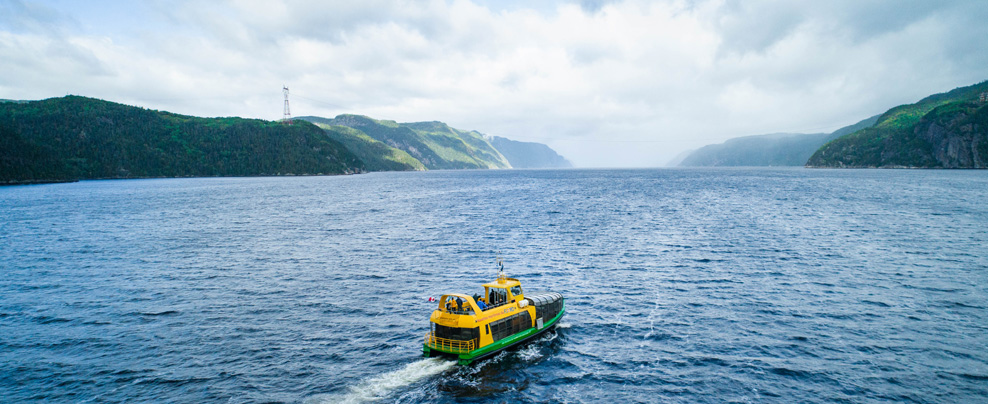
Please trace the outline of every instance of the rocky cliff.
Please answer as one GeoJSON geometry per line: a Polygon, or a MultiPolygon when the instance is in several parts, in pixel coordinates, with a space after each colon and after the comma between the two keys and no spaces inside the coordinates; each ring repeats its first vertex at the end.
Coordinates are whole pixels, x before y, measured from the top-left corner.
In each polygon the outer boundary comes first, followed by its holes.
{"type": "Polygon", "coordinates": [[[935,109],[921,119],[914,131],[917,137],[929,143],[931,152],[931,158],[935,167],[950,168],[988,168],[988,105],[979,105],[975,103],[961,103],[954,105],[949,105],[935,109]]]}
{"type": "Polygon", "coordinates": [[[916,103],[895,107],[883,114],[874,126],[857,131],[829,142],[816,151],[807,163],[807,167],[890,168],[986,168],[985,160],[988,155],[988,118],[988,81],[976,85],[958,88],[949,92],[930,96],[916,103]]]}

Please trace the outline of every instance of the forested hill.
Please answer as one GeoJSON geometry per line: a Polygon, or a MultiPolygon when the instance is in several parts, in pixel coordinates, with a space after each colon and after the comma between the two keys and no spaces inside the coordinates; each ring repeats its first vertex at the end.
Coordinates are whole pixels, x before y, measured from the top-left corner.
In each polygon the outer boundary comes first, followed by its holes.
{"type": "Polygon", "coordinates": [[[929,96],[916,103],[895,107],[884,113],[874,126],[860,130],[827,143],[814,153],[806,165],[812,167],[905,167],[928,168],[988,168],[988,103],[984,102],[988,94],[988,81],[974,85],[955,89],[949,92],[929,96]]]}
{"type": "Polygon", "coordinates": [[[363,171],[363,163],[340,143],[327,137],[323,130],[307,122],[298,122],[290,126],[276,122],[241,118],[201,118],[145,109],[81,96],[68,96],[30,102],[0,102],[0,184],[111,178],[344,174],[363,171]]]}

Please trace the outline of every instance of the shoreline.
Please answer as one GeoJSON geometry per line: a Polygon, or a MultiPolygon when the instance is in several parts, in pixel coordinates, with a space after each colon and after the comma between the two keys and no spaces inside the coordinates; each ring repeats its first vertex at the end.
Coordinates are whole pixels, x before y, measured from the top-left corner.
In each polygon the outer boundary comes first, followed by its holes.
{"type": "Polygon", "coordinates": [[[159,179],[198,178],[240,178],[263,177],[289,177],[312,176],[336,176],[365,174],[364,170],[357,172],[350,172],[331,174],[275,174],[243,175],[215,176],[154,176],[132,177],[109,177],[87,178],[56,180],[13,180],[0,182],[0,186],[35,185],[65,183],[71,183],[85,181],[120,180],[159,179]]]}
{"type": "Polygon", "coordinates": [[[0,186],[7,186],[30,185],[52,184],[61,183],[69,183],[78,182],[81,180],[75,179],[64,179],[62,180],[14,180],[4,181],[0,182],[0,186]]]}

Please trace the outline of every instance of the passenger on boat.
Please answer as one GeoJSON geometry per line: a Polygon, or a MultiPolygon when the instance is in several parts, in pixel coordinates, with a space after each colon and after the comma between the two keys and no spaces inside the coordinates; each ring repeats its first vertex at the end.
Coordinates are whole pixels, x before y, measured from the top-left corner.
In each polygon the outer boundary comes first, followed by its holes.
{"type": "Polygon", "coordinates": [[[492,306],[498,306],[507,302],[507,292],[503,289],[492,289],[490,293],[490,298],[492,306]]]}
{"type": "Polygon", "coordinates": [[[476,302],[481,311],[487,310],[487,307],[485,303],[481,300],[476,300],[476,302]]]}

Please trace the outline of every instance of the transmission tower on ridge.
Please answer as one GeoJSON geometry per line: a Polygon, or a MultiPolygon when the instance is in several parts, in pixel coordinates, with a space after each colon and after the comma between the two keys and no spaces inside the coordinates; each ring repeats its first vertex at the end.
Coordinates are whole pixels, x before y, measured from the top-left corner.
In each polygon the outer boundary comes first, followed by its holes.
{"type": "Polygon", "coordinates": [[[292,125],[292,119],[290,111],[289,102],[289,90],[287,86],[283,86],[284,102],[284,110],[283,123],[288,125],[292,125]]]}

